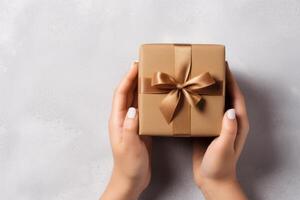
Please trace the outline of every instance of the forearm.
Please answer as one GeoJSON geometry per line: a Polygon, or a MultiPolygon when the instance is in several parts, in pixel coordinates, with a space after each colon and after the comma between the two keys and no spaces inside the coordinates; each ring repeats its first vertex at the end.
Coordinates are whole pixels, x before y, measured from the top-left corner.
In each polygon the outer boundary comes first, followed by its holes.
{"type": "Polygon", "coordinates": [[[206,182],[201,188],[202,191],[206,199],[209,200],[247,200],[247,198],[242,189],[240,185],[237,180],[234,180],[230,181],[206,181],[206,182]]]}

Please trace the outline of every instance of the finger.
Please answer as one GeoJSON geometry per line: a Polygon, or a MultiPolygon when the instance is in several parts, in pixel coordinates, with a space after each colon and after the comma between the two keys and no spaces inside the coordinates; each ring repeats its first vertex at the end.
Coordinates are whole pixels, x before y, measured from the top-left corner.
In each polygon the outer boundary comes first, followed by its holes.
{"type": "Polygon", "coordinates": [[[110,131],[111,134],[116,134],[120,133],[120,129],[122,128],[124,119],[125,116],[128,108],[127,104],[128,102],[128,97],[130,94],[130,92],[136,83],[137,71],[137,63],[134,63],[129,71],[122,80],[121,82],[115,91],[113,99],[112,108],[112,112],[110,118],[110,125],[111,129],[116,129],[116,131],[110,131]]]}
{"type": "Polygon", "coordinates": [[[133,92],[133,96],[132,103],[131,105],[137,108],[138,106],[138,89],[137,86],[133,92]]]}
{"type": "Polygon", "coordinates": [[[232,99],[232,106],[235,108],[237,121],[238,123],[238,132],[235,144],[235,148],[238,154],[240,154],[242,150],[246,140],[249,130],[249,122],[246,108],[246,104],[244,98],[244,97],[234,77],[230,71],[228,65],[227,66],[227,83],[228,88],[227,90],[232,99]]]}
{"type": "MultiPolygon", "coordinates": [[[[135,79],[133,82],[133,84],[130,90],[128,98],[127,107],[128,108],[132,106],[137,108],[137,99],[138,95],[137,91],[138,87],[138,77],[136,74],[135,79]]],[[[138,69],[138,61],[135,61],[134,64],[137,69],[138,69]]]]}
{"type": "Polygon", "coordinates": [[[226,61],[226,77],[227,81],[226,79],[227,86],[226,84],[228,94],[229,94],[232,100],[239,98],[242,98],[243,96],[241,91],[237,83],[230,70],[228,63],[226,61]]]}
{"type": "Polygon", "coordinates": [[[222,127],[221,132],[219,138],[218,138],[222,145],[229,150],[234,148],[235,141],[237,133],[237,124],[235,110],[233,109],[228,109],[224,115],[222,123],[222,127]]]}
{"type": "Polygon", "coordinates": [[[226,74],[227,80],[227,90],[229,95],[230,95],[232,103],[232,107],[234,107],[237,115],[239,119],[237,121],[242,123],[238,125],[247,125],[248,121],[246,106],[244,97],[235,79],[228,66],[227,64],[227,76],[226,74]]]}
{"type": "Polygon", "coordinates": [[[115,114],[119,117],[121,117],[117,115],[120,114],[121,111],[123,115],[124,114],[125,114],[127,110],[127,98],[130,93],[134,87],[136,83],[136,79],[138,71],[137,66],[137,62],[134,62],[129,71],[122,80],[115,92],[113,103],[113,114],[115,114]],[[125,112],[125,113],[122,112],[126,111],[125,112]]]}
{"type": "Polygon", "coordinates": [[[130,107],[127,112],[126,117],[124,121],[123,128],[122,137],[122,141],[127,142],[130,144],[134,144],[131,142],[135,142],[139,140],[138,133],[138,115],[137,111],[134,107],[130,107]]]}

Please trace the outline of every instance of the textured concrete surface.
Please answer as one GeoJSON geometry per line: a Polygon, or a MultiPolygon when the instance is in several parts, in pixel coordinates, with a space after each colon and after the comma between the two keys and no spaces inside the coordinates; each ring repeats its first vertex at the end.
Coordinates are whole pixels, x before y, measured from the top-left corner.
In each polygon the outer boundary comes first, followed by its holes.
{"type": "MultiPolygon", "coordinates": [[[[284,0],[262,1],[258,0],[210,1],[195,0],[187,1],[173,0],[154,1],[144,0],[126,1],[106,0],[0,0],[0,198],[8,200],[66,200],[97,199],[104,188],[109,177],[112,165],[112,160],[107,131],[107,121],[110,110],[112,91],[123,75],[127,71],[132,60],[137,59],[137,51],[139,44],[153,42],[222,43],[227,46],[227,58],[246,96],[251,123],[251,130],[246,147],[239,164],[239,176],[243,186],[251,199],[278,200],[284,199],[295,200],[300,198],[299,120],[300,106],[300,26],[300,2],[296,0],[284,0]]],[[[191,168],[191,151],[189,141],[180,139],[155,139],[154,144],[154,163],[152,184],[140,199],[149,200],[157,199],[162,200],[203,199],[200,192],[193,183],[191,168]]]]}

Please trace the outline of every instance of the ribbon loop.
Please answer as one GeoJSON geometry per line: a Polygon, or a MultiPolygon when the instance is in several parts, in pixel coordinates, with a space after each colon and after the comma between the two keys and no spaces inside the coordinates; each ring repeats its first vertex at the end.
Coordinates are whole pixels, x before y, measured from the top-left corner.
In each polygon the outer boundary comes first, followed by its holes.
{"type": "Polygon", "coordinates": [[[151,86],[154,86],[162,90],[168,90],[175,89],[177,84],[177,82],[174,77],[166,73],[161,72],[157,72],[155,73],[154,74],[151,82],[151,86]]]}

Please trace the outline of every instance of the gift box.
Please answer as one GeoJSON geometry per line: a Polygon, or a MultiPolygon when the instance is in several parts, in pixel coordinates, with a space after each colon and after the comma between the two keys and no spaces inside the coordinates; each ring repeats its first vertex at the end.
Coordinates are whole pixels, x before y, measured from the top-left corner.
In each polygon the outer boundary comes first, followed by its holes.
{"type": "Polygon", "coordinates": [[[220,132],[225,103],[225,76],[226,72],[225,49],[224,45],[206,44],[145,44],[140,47],[139,69],[138,76],[138,97],[139,119],[139,135],[164,136],[181,136],[185,137],[218,136],[220,132]]]}

